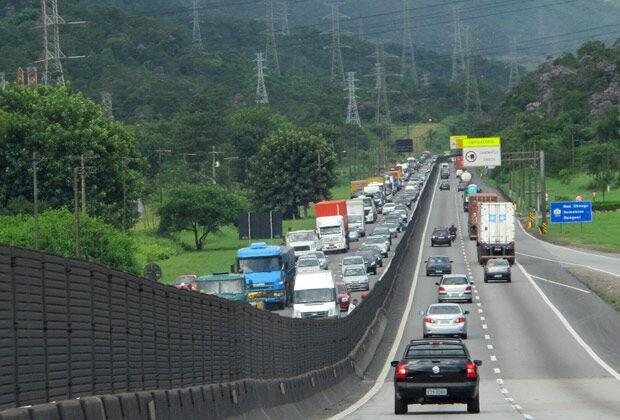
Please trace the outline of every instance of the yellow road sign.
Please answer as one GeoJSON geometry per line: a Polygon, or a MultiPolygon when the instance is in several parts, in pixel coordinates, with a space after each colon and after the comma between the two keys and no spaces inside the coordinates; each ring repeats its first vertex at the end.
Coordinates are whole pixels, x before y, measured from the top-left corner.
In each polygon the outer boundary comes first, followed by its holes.
{"type": "Polygon", "coordinates": [[[467,138],[463,139],[463,148],[489,147],[497,147],[501,146],[501,142],[500,137],[488,137],[486,138],[467,138]]]}
{"type": "Polygon", "coordinates": [[[453,135],[455,136],[450,136],[450,143],[451,149],[462,149],[463,147],[463,139],[467,139],[467,135],[453,135]]]}

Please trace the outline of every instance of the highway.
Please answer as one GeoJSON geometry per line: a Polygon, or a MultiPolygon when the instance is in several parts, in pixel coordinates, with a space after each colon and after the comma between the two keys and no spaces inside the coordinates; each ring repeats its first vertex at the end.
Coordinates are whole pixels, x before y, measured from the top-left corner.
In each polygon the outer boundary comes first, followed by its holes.
{"type": "MultiPolygon", "coordinates": [[[[620,419],[620,315],[612,309],[565,270],[566,263],[578,263],[617,274],[620,263],[617,256],[570,250],[547,244],[527,235],[521,228],[517,227],[517,262],[512,269],[512,283],[483,283],[482,269],[476,260],[475,242],[462,235],[467,229],[466,213],[462,213],[461,194],[456,191],[456,179],[451,177],[451,191],[439,191],[436,184],[423,238],[423,250],[419,258],[411,258],[413,277],[410,309],[404,315],[398,337],[389,359],[399,359],[409,339],[422,337],[422,318],[418,313],[437,300],[436,278],[425,277],[423,262],[429,255],[448,255],[453,261],[453,273],[468,273],[475,282],[474,303],[462,305],[471,312],[468,318],[469,337],[466,343],[473,358],[482,360],[480,388],[481,413],[477,416],[487,419],[533,418],[538,419],[620,419]],[[458,222],[459,234],[452,247],[430,247],[430,235],[434,226],[444,226],[458,222]]],[[[394,417],[394,390],[392,381],[393,371],[385,360],[384,368],[370,392],[334,418],[374,419],[394,417]]],[[[426,414],[438,419],[468,417],[465,405],[409,405],[409,413],[426,414]]]]}

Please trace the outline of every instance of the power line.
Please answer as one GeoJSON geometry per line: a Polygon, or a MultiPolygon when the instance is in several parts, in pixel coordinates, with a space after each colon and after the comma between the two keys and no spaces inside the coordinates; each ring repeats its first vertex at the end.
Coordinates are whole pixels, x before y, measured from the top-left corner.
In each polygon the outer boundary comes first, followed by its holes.
{"type": "Polygon", "coordinates": [[[355,72],[347,72],[347,81],[348,101],[347,117],[346,120],[347,124],[354,124],[361,127],[361,122],[358,110],[357,103],[356,95],[355,93],[357,89],[355,85],[356,80],[355,77],[355,72]]]}

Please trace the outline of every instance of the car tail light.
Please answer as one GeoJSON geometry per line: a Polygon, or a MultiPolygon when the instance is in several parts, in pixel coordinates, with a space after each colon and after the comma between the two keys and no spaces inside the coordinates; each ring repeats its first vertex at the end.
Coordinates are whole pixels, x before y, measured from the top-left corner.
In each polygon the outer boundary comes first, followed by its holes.
{"type": "Polygon", "coordinates": [[[465,290],[466,291],[470,291],[470,293],[472,289],[471,286],[467,286],[465,290]]]}
{"type": "Polygon", "coordinates": [[[469,361],[467,362],[466,363],[466,375],[467,379],[476,379],[477,377],[477,369],[476,365],[473,362],[469,361]]]}
{"type": "Polygon", "coordinates": [[[445,293],[446,291],[445,287],[441,286],[439,288],[439,292],[441,293],[445,293]]]}
{"type": "Polygon", "coordinates": [[[424,323],[435,323],[435,320],[430,317],[425,317],[424,319],[424,323]]]}
{"type": "Polygon", "coordinates": [[[465,322],[465,318],[464,317],[460,317],[456,319],[456,323],[463,323],[465,322]]]}
{"type": "Polygon", "coordinates": [[[407,380],[407,370],[408,372],[407,364],[401,363],[400,363],[396,366],[395,375],[395,380],[398,382],[407,380]]]}

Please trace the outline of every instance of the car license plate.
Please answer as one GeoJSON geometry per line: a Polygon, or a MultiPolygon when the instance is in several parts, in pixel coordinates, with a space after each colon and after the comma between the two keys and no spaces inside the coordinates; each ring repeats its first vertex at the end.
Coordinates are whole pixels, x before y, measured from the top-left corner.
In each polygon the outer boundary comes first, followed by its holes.
{"type": "Polygon", "coordinates": [[[429,396],[447,396],[447,388],[427,388],[426,391],[426,395],[429,396]]]}
{"type": "Polygon", "coordinates": [[[434,270],[436,271],[434,272],[439,274],[443,272],[442,270],[434,270]]]}
{"type": "Polygon", "coordinates": [[[493,276],[496,278],[500,278],[503,276],[501,274],[497,274],[493,276]]]}

